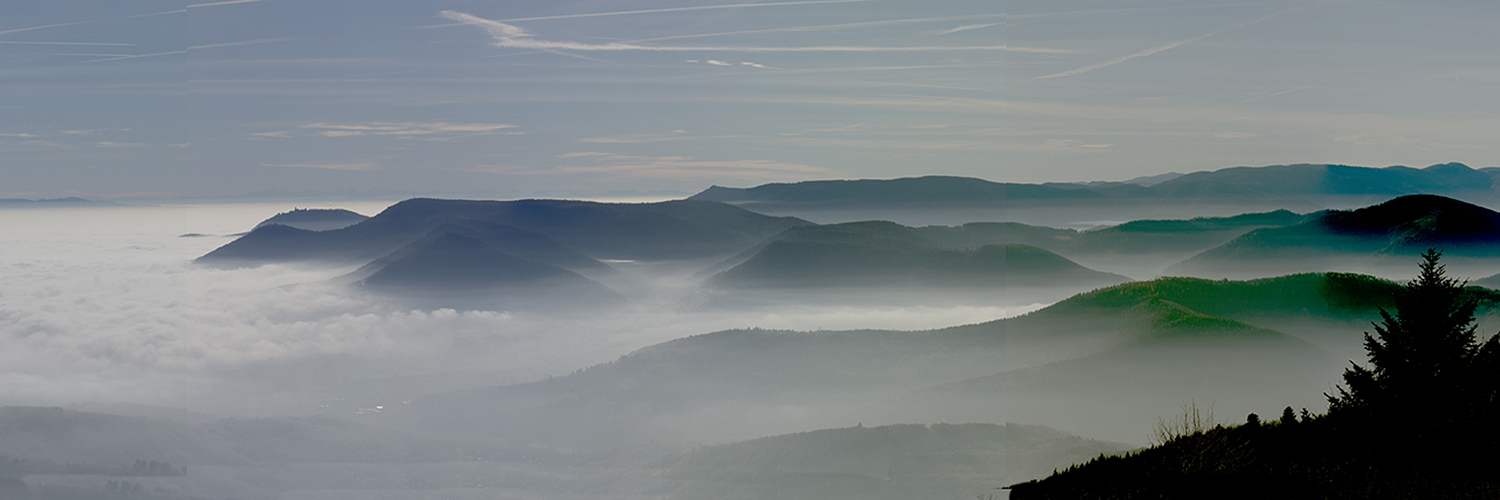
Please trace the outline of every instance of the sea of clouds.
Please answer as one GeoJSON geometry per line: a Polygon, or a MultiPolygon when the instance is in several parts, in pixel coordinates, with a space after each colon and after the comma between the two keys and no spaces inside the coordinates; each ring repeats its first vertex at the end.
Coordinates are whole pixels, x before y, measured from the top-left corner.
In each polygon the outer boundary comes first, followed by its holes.
{"type": "MultiPolygon", "coordinates": [[[[655,343],[725,329],[756,327],[774,329],[926,329],[985,321],[1035,310],[1040,303],[980,305],[786,306],[738,310],[685,308],[690,288],[667,289],[624,307],[607,311],[539,312],[418,308],[333,282],[356,266],[269,265],[231,270],[198,265],[191,262],[274,214],[295,208],[290,204],[222,204],[214,205],[4,210],[0,217],[7,236],[0,243],[0,404],[143,403],[224,415],[350,413],[435,392],[523,382],[569,373],[655,343]]],[[[302,208],[339,207],[373,216],[387,203],[347,203],[338,205],[296,205],[302,208]]]]}

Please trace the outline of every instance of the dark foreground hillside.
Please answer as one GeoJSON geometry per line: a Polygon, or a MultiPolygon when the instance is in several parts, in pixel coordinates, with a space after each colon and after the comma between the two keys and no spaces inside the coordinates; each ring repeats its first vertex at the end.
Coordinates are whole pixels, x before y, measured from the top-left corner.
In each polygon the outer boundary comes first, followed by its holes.
{"type": "MultiPolygon", "coordinates": [[[[1357,499],[1398,498],[1485,499],[1500,498],[1500,482],[1494,473],[1494,450],[1472,441],[1431,443],[1417,448],[1393,446],[1387,441],[1403,430],[1396,427],[1367,427],[1328,417],[1213,428],[1205,432],[1180,437],[1164,445],[1125,456],[1103,457],[1044,480],[1012,485],[1011,500],[1056,499],[1268,499],[1357,499]]],[[[1404,425],[1426,425],[1416,421],[1404,425]]]]}

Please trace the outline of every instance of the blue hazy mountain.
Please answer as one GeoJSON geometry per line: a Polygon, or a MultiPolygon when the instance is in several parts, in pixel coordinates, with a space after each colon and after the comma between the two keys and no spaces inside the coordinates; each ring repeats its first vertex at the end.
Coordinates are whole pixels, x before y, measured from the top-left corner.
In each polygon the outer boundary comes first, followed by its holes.
{"type": "Polygon", "coordinates": [[[1129,281],[1125,277],[1088,269],[1050,251],[1026,244],[989,244],[967,248],[943,244],[925,234],[925,228],[912,228],[889,222],[872,221],[792,228],[763,244],[742,263],[711,278],[710,283],[716,286],[734,288],[833,287],[930,287],[951,288],[1029,285],[1069,286],[1106,285],[1129,281]]]}
{"type": "Polygon", "coordinates": [[[7,198],[0,198],[0,208],[48,208],[71,207],[101,207],[120,206],[117,203],[99,200],[92,200],[76,197],[65,197],[63,198],[39,199],[7,198]]]}
{"type": "Polygon", "coordinates": [[[311,231],[321,231],[344,228],[368,219],[368,217],[345,209],[299,209],[281,213],[257,224],[256,228],[268,225],[278,224],[311,231]]]}
{"type": "Polygon", "coordinates": [[[1258,272],[1264,274],[1324,268],[1332,263],[1400,257],[1402,262],[1428,248],[1443,248],[1445,256],[1463,258],[1500,258],[1500,213],[1462,201],[1435,195],[1410,195],[1396,198],[1381,204],[1350,211],[1328,211],[1311,216],[1307,221],[1289,226],[1254,230],[1169,268],[1168,272],[1195,275],[1213,275],[1217,273],[1258,272]]]}
{"type": "Polygon", "coordinates": [[[1460,163],[1446,163],[1420,169],[1401,166],[1377,168],[1322,164],[1303,164],[1257,167],[1235,167],[1176,176],[1153,184],[1117,182],[1025,184],[994,182],[972,178],[935,176],[881,180],[838,180],[767,184],[749,188],[711,187],[689,199],[732,203],[752,207],[880,207],[894,205],[913,207],[956,207],[976,205],[1005,206],[1139,202],[1197,202],[1312,200],[1333,196],[1386,197],[1413,194],[1438,194],[1488,199],[1496,195],[1492,187],[1497,172],[1473,169],[1460,163]]]}
{"type": "Polygon", "coordinates": [[[1047,398],[1082,410],[1069,425],[1109,439],[1121,439],[1100,431],[1128,425],[1106,415],[1127,414],[1154,422],[1161,399],[1222,389],[1218,396],[1254,398],[1307,396],[1309,383],[1322,388],[1344,363],[1312,343],[1261,324],[1288,318],[1303,320],[1353,345],[1396,285],[1383,280],[1348,274],[1306,274],[1245,282],[1178,278],[1129,283],[1082,294],[1031,314],[974,325],[915,332],[869,330],[801,332],[762,330],[732,330],[684,338],[640,349],[617,360],[545,381],[429,396],[402,408],[397,418],[455,429],[515,435],[571,446],[656,439],[731,439],[833,425],[861,415],[883,422],[1004,421],[995,405],[1006,405],[1031,422],[1050,414],[1045,407],[1025,408],[1047,398]],[[1107,380],[1031,377],[1041,385],[1005,382],[1004,386],[1021,389],[1073,382],[1101,391],[1137,380],[1171,381],[1140,402],[1120,401],[1130,394],[1071,396],[1072,392],[1028,390],[1028,399],[985,399],[983,404],[962,402],[961,390],[939,389],[946,384],[996,375],[1007,381],[1035,373],[1084,377],[1088,372],[1083,361],[1023,372],[1089,356],[1111,370],[1130,364],[1138,375],[1115,373],[1107,380]],[[926,395],[944,404],[906,405],[900,399],[926,395]]]}
{"type": "MultiPolygon", "coordinates": [[[[262,227],[201,257],[199,262],[246,263],[323,260],[341,262],[368,262],[431,235],[435,227],[455,223],[492,227],[505,226],[544,237],[594,259],[661,260],[701,258],[735,253],[790,227],[808,223],[797,218],[765,216],[720,203],[693,201],[679,201],[643,204],[617,204],[555,200],[488,201],[412,199],[397,204],[363,222],[337,230],[314,232],[274,225],[262,227]]],[[[522,250],[500,247],[504,252],[521,255],[522,250]]],[[[549,243],[531,237],[527,240],[551,247],[549,243]]],[[[548,252],[538,247],[536,253],[548,252]]]]}

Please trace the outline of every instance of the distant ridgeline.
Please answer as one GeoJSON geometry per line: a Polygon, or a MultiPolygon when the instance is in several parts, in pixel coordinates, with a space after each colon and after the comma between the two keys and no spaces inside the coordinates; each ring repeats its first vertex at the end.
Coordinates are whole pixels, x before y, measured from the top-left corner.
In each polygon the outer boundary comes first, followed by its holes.
{"type": "Polygon", "coordinates": [[[64,198],[40,199],[0,198],[0,209],[7,208],[40,208],[73,207],[112,206],[117,206],[118,204],[106,201],[92,200],[76,197],[66,197],[64,198]]]}
{"type": "Polygon", "coordinates": [[[993,182],[974,178],[935,176],[881,180],[839,180],[768,184],[750,188],[712,187],[688,199],[732,203],[750,208],[788,206],[814,208],[892,206],[929,207],[1081,204],[1135,202],[1266,202],[1325,199],[1331,197],[1354,197],[1366,201],[1410,194],[1438,194],[1485,201],[1496,196],[1493,184],[1500,168],[1473,169],[1457,162],[1417,169],[1399,166],[1381,168],[1305,164],[1259,167],[1237,167],[1181,175],[1157,182],[1110,182],[1025,184],[993,182]]]}
{"type": "Polygon", "coordinates": [[[521,296],[547,296],[567,299],[618,298],[617,294],[584,276],[598,277],[610,274],[614,269],[600,260],[651,262],[716,258],[732,255],[790,227],[811,224],[798,218],[766,216],[717,202],[681,201],[641,204],[619,204],[556,200],[491,201],[412,199],[396,204],[370,219],[342,210],[298,210],[276,216],[239,238],[197,259],[201,263],[236,266],[280,262],[319,262],[364,265],[344,279],[377,290],[412,292],[471,293],[479,289],[521,296]],[[337,229],[309,230],[310,225],[343,225],[337,229]]]}

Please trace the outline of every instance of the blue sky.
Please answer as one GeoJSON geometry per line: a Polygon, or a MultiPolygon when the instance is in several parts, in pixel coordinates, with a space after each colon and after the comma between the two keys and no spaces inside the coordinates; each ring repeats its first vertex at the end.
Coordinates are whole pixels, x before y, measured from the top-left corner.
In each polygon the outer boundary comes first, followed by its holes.
{"type": "Polygon", "coordinates": [[[371,190],[391,193],[500,197],[692,193],[711,185],[747,186],[778,181],[950,174],[1020,182],[1108,180],[1245,165],[1321,162],[1376,166],[1463,162],[1475,167],[1500,166],[1500,50],[1500,7],[1488,2],[1321,1],[1317,2],[840,0],[721,3],[676,0],[544,1],[516,0],[248,0],[203,2],[65,0],[6,2],[0,31],[0,196],[171,197],[277,191],[371,190]]]}

